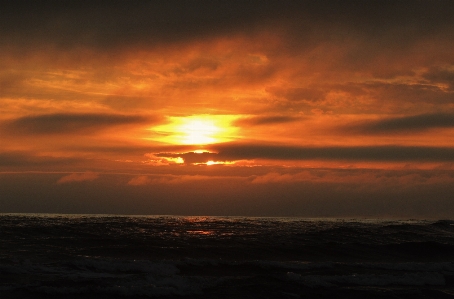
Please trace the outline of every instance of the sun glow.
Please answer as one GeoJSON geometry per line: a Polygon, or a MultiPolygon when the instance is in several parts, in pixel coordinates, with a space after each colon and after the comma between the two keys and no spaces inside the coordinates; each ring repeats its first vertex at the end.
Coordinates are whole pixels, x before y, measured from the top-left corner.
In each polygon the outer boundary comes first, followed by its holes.
{"type": "Polygon", "coordinates": [[[182,131],[184,135],[181,143],[188,144],[208,144],[216,142],[216,135],[222,130],[211,120],[205,120],[193,119],[195,120],[190,120],[184,123],[178,128],[181,133],[182,131]]]}
{"type": "Polygon", "coordinates": [[[217,143],[229,141],[235,138],[236,128],[231,126],[230,123],[238,117],[228,115],[191,115],[193,116],[181,117],[170,117],[171,122],[168,124],[155,127],[149,129],[156,133],[157,137],[153,138],[146,138],[163,142],[175,144],[196,145],[200,145],[217,143]]]}
{"type": "Polygon", "coordinates": [[[208,151],[201,149],[197,150],[192,151],[197,154],[202,154],[206,152],[208,152],[208,151]]]}

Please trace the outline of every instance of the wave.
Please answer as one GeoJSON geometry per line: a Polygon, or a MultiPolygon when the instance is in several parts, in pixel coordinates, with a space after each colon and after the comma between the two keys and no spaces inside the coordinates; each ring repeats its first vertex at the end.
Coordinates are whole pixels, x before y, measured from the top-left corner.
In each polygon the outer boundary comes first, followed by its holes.
{"type": "Polygon", "coordinates": [[[317,297],[332,298],[344,296],[350,298],[363,297],[373,293],[376,298],[397,297],[397,290],[409,298],[415,289],[430,293],[435,298],[454,290],[454,222],[448,220],[432,221],[324,220],[261,218],[173,217],[131,217],[91,216],[75,217],[32,215],[2,215],[0,219],[0,293],[7,298],[23,298],[64,297],[89,299],[97,297],[120,298],[177,298],[182,295],[191,298],[246,298],[270,298],[317,297]],[[387,289],[386,297],[374,292],[382,287],[387,289]]]}

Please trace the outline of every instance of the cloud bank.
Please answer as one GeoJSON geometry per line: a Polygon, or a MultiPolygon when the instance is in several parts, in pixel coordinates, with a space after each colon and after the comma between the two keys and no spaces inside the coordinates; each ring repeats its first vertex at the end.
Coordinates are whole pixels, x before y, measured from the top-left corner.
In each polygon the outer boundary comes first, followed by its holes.
{"type": "Polygon", "coordinates": [[[112,114],[90,113],[85,114],[79,113],[60,113],[56,114],[52,114],[27,116],[22,117],[6,122],[6,126],[8,130],[14,133],[35,134],[63,134],[94,131],[107,128],[114,126],[133,124],[147,123],[157,122],[158,117],[153,118],[136,115],[124,115],[112,114]]]}
{"type": "Polygon", "coordinates": [[[57,184],[62,184],[66,183],[75,182],[92,181],[98,178],[99,176],[98,174],[91,172],[87,172],[83,173],[75,173],[64,176],[60,178],[57,182],[57,184]]]}

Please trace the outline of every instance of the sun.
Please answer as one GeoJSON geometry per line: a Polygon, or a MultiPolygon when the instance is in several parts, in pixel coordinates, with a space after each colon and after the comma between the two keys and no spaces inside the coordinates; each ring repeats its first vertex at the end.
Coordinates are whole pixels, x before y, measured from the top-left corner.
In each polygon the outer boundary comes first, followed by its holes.
{"type": "Polygon", "coordinates": [[[194,120],[189,120],[181,125],[178,129],[183,135],[181,142],[184,144],[206,144],[215,143],[217,140],[216,135],[222,131],[220,127],[215,124],[214,121],[210,120],[192,119],[194,120]]]}
{"type": "Polygon", "coordinates": [[[230,123],[238,117],[230,115],[189,115],[191,116],[179,117],[169,117],[171,123],[151,128],[150,129],[157,135],[153,138],[145,138],[173,144],[196,145],[205,145],[229,141],[235,138],[237,128],[232,126],[230,123]]]}

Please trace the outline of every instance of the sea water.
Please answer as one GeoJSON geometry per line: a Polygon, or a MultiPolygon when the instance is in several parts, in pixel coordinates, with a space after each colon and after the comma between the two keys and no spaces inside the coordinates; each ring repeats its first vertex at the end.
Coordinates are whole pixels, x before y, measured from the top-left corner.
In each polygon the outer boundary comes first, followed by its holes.
{"type": "Polygon", "coordinates": [[[447,220],[434,221],[408,220],[271,218],[86,215],[7,214],[0,214],[0,299],[17,298],[189,298],[454,298],[454,222],[447,220]]]}

